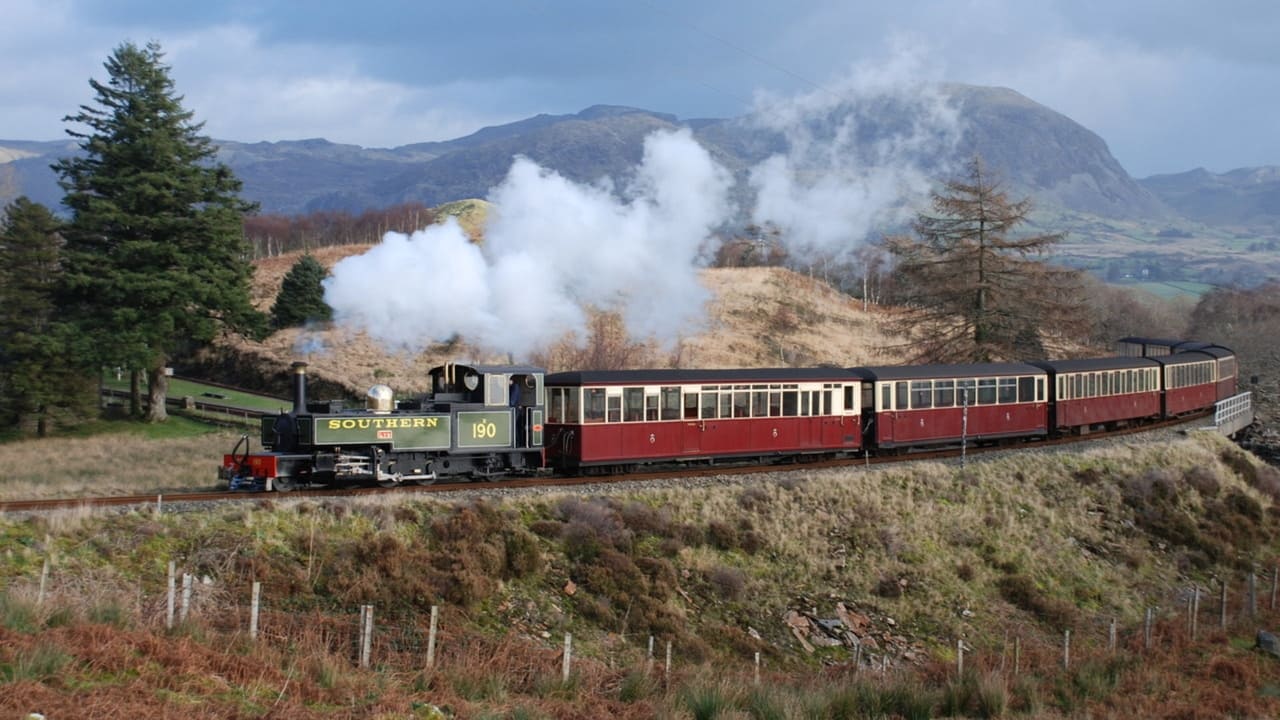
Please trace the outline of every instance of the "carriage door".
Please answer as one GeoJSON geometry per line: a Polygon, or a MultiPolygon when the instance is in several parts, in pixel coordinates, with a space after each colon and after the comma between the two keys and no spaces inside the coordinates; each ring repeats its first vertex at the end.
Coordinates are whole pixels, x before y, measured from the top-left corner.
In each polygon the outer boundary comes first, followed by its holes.
{"type": "Polygon", "coordinates": [[[875,382],[865,381],[862,384],[861,413],[860,417],[861,425],[861,442],[863,448],[874,446],[875,440],[874,434],[875,430],[876,411],[875,394],[875,382]]]}

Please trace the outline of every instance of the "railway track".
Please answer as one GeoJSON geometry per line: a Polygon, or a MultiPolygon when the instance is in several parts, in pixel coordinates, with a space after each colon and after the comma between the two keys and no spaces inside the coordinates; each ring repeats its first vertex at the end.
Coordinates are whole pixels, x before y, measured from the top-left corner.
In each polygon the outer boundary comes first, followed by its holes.
{"type": "Polygon", "coordinates": [[[1192,424],[1214,413],[1208,412],[1177,419],[1084,436],[961,448],[957,447],[893,455],[858,457],[753,465],[720,463],[693,464],[667,469],[600,475],[515,477],[486,482],[439,483],[427,486],[414,485],[388,489],[364,486],[341,488],[300,489],[282,495],[248,492],[181,490],[143,495],[0,501],[0,513],[34,512],[76,508],[91,509],[153,505],[162,509],[166,504],[219,502],[293,498],[358,497],[392,492],[425,495],[462,491],[505,490],[532,488],[571,488],[580,486],[732,475],[747,475],[771,472],[882,465],[891,463],[929,461],[949,461],[996,452],[1042,449],[1121,437],[1192,424]]]}

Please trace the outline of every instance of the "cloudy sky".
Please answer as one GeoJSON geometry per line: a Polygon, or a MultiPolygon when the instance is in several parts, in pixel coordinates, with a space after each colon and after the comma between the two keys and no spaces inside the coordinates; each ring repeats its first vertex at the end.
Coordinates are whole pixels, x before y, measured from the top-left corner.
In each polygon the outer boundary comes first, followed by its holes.
{"type": "Polygon", "coordinates": [[[748,112],[760,99],[812,94],[860,73],[903,73],[903,81],[932,79],[1009,87],[1080,122],[1103,137],[1124,167],[1136,177],[1201,167],[1217,172],[1239,167],[1280,163],[1280,4],[1267,0],[873,0],[612,0],[340,1],[229,0],[195,3],[149,0],[5,0],[0,27],[0,139],[45,140],[64,138],[62,118],[93,99],[88,78],[106,79],[103,62],[120,43],[159,41],[186,104],[215,139],[250,141],[313,138],[379,148],[454,137],[540,113],[572,113],[594,104],[629,105],[689,118],[734,116],[748,112]]]}

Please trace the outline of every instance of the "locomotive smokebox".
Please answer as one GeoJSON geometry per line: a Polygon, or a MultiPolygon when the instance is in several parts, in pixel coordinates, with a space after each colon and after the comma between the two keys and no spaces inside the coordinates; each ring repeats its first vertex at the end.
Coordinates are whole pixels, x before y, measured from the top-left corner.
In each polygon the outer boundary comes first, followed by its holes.
{"type": "Polygon", "coordinates": [[[306,400],[306,373],[307,363],[303,362],[295,362],[291,365],[293,373],[293,412],[296,416],[307,412],[306,400]]]}

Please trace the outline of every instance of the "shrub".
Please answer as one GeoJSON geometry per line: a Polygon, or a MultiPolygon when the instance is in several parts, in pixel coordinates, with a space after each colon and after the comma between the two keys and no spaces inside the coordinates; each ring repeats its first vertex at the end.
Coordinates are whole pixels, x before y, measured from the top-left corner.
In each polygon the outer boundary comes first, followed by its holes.
{"type": "Polygon", "coordinates": [[[1210,498],[1216,496],[1220,488],[1220,483],[1210,469],[1198,465],[1186,471],[1184,478],[1188,485],[1194,489],[1204,498],[1210,498]]]}
{"type": "Polygon", "coordinates": [[[1050,626],[1061,629],[1069,628],[1075,623],[1077,612],[1075,607],[1064,601],[1051,597],[1038,587],[1030,577],[1021,574],[1005,575],[996,583],[1002,597],[1011,604],[1030,613],[1050,626]]]}
{"type": "Polygon", "coordinates": [[[715,548],[726,551],[734,549],[739,546],[739,539],[737,530],[731,525],[727,523],[714,520],[708,523],[707,530],[708,541],[715,548]]]}
{"type": "Polygon", "coordinates": [[[746,584],[746,576],[742,571],[736,568],[721,566],[717,566],[708,573],[707,580],[716,593],[723,599],[736,599],[741,596],[746,584]]]}
{"type": "Polygon", "coordinates": [[[899,598],[903,593],[903,587],[898,578],[890,575],[886,575],[881,577],[874,587],[873,592],[878,596],[886,598],[899,598]]]}

